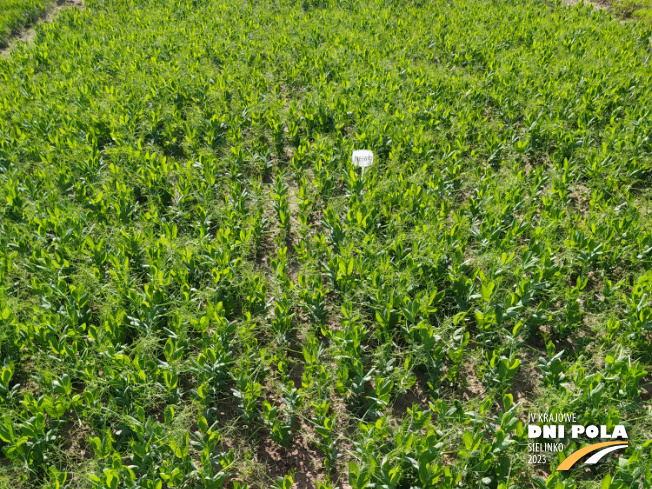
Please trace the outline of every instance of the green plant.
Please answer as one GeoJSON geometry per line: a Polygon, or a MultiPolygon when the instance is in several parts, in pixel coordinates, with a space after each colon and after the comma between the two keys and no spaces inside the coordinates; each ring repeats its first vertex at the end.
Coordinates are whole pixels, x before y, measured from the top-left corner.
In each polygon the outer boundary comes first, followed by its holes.
{"type": "MultiPolygon", "coordinates": [[[[0,63],[0,471],[25,486],[165,487],[287,487],[300,482],[295,449],[315,467],[324,462],[324,489],[349,480],[352,487],[506,487],[650,486],[649,421],[638,413],[649,392],[652,274],[652,232],[649,227],[652,129],[648,23],[637,21],[614,22],[613,11],[553,0],[428,2],[400,0],[342,0],[250,2],[242,0],[85,0],[83,8],[59,9],[55,20],[37,27],[32,40],[12,46],[0,63]],[[533,410],[580,413],[583,422],[627,426],[629,447],[621,457],[607,456],[599,469],[535,479],[538,469],[522,459],[527,448],[519,419],[533,410]],[[362,176],[350,159],[353,149],[371,149],[375,162],[362,176]],[[271,482],[281,456],[290,475],[271,482]],[[81,437],[90,445],[81,458],[81,437]]],[[[12,35],[50,7],[25,0],[0,0],[0,45],[6,37],[2,19],[12,17],[12,35]]],[[[579,446],[576,440],[548,461],[553,464],[579,446]]]]}

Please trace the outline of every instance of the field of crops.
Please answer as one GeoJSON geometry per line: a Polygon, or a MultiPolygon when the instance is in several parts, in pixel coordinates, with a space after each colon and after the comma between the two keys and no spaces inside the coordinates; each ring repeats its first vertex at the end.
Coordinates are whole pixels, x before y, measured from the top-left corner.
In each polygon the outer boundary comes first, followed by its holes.
{"type": "Polygon", "coordinates": [[[40,26],[33,44],[18,46],[0,68],[0,487],[23,488],[423,488],[648,488],[652,486],[652,224],[652,86],[650,24],[620,21],[604,11],[552,1],[419,0],[86,0],[84,9],[63,10],[54,23],[40,26]],[[554,469],[565,456],[591,440],[564,440],[564,450],[537,464],[528,461],[527,417],[530,413],[576,413],[579,423],[626,427],[630,446],[597,464],[563,472],[554,469]],[[350,161],[353,149],[372,149],[376,159],[363,178],[350,161]]]}
{"type": "Polygon", "coordinates": [[[0,48],[6,47],[10,36],[17,33],[20,29],[31,24],[44,14],[49,1],[47,0],[0,0],[0,48]]]}

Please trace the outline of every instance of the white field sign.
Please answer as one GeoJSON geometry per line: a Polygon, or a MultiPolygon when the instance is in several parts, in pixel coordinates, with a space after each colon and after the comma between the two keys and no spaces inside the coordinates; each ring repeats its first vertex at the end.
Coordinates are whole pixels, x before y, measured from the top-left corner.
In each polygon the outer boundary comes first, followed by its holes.
{"type": "Polygon", "coordinates": [[[354,150],[352,154],[352,161],[354,165],[360,167],[362,170],[362,178],[364,178],[364,172],[365,168],[371,166],[374,158],[372,150],[354,150]]]}

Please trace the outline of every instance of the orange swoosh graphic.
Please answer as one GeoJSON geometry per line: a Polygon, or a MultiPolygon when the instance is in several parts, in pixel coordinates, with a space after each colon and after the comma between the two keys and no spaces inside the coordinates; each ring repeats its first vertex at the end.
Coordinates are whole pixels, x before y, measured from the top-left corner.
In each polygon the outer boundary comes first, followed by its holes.
{"type": "Polygon", "coordinates": [[[556,470],[567,470],[571,468],[577,461],[585,455],[589,453],[597,450],[604,447],[615,445],[626,445],[629,443],[622,441],[618,441],[616,442],[607,442],[599,443],[587,446],[575,452],[570,455],[558,466],[556,470]]]}

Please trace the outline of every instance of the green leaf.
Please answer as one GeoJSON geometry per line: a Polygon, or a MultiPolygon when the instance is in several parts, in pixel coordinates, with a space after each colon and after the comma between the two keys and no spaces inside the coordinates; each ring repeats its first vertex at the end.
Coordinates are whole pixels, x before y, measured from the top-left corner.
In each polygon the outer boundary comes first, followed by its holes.
{"type": "Polygon", "coordinates": [[[466,429],[463,433],[462,437],[464,445],[467,451],[471,450],[473,446],[473,436],[471,432],[467,430],[466,429]]]}
{"type": "Polygon", "coordinates": [[[197,419],[197,423],[199,431],[203,434],[205,434],[208,430],[208,426],[207,421],[205,417],[201,415],[199,415],[197,419]]]}
{"type": "Polygon", "coordinates": [[[602,489],[609,489],[611,485],[611,476],[610,474],[606,474],[602,481],[601,486],[602,489]]]}
{"type": "Polygon", "coordinates": [[[509,410],[513,404],[513,397],[511,393],[507,394],[503,396],[503,401],[504,409],[505,411],[509,411],[509,410]]]}
{"type": "Polygon", "coordinates": [[[171,406],[167,406],[164,412],[165,425],[166,424],[167,425],[171,424],[174,418],[174,410],[173,406],[169,405],[171,406]]]}

